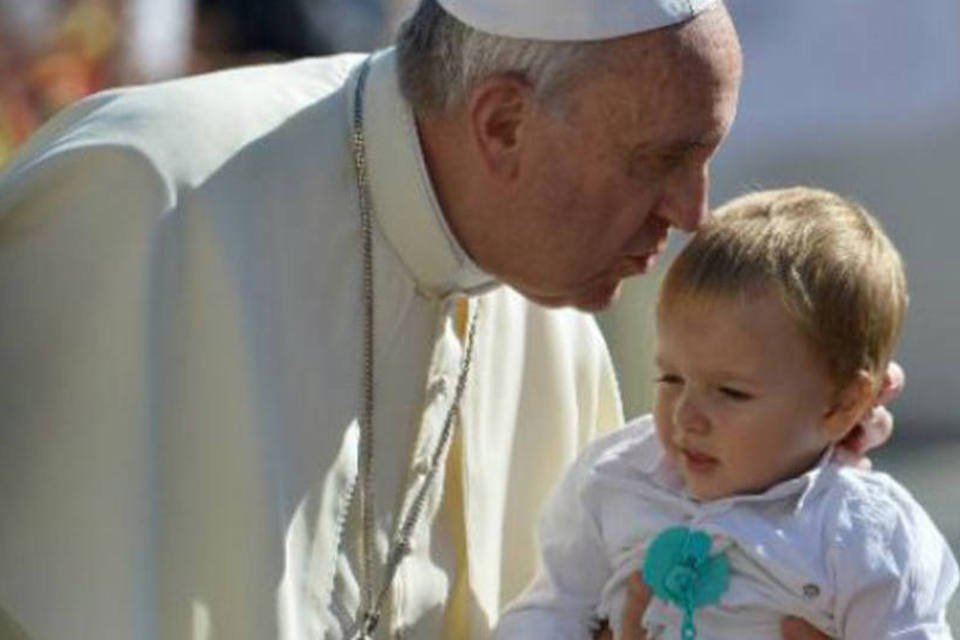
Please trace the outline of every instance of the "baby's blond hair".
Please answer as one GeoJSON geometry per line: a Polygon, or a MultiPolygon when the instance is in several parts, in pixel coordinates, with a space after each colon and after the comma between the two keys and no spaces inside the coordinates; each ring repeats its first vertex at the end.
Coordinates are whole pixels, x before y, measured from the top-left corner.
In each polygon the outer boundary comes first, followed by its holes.
{"type": "Polygon", "coordinates": [[[713,218],[690,240],[668,270],[660,292],[660,309],[697,295],[746,296],[762,291],[775,291],[837,385],[845,385],[863,370],[879,385],[899,336],[907,304],[906,281],[900,255],[872,216],[858,204],[828,191],[804,187],[755,192],[732,200],[716,211],[713,218]]]}

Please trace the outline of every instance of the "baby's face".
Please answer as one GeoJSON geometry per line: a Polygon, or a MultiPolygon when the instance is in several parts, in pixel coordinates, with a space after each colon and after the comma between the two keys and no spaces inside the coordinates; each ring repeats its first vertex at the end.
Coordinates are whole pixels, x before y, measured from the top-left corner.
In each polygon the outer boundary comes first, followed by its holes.
{"type": "Polygon", "coordinates": [[[752,295],[749,300],[714,297],[677,301],[658,311],[657,361],[659,372],[655,409],[658,434],[671,460],[675,463],[690,494],[699,500],[709,500],[735,494],[757,493],[812,466],[830,442],[822,423],[830,408],[835,387],[775,295],[765,292],[752,295]]]}

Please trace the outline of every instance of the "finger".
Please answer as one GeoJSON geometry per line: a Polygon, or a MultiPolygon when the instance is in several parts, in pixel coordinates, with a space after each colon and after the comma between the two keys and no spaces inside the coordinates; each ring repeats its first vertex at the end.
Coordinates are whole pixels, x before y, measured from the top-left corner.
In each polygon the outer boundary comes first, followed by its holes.
{"type": "Polygon", "coordinates": [[[868,470],[872,469],[872,464],[869,458],[864,457],[858,450],[845,442],[843,447],[836,448],[835,457],[836,461],[843,465],[852,467],[864,470],[868,470]]]}
{"type": "Polygon", "coordinates": [[[837,453],[847,458],[858,458],[863,450],[863,445],[865,438],[865,429],[862,423],[867,422],[872,414],[872,409],[862,416],[861,422],[854,426],[846,436],[839,443],[841,451],[837,453]]]}
{"type": "Polygon", "coordinates": [[[905,385],[905,374],[903,369],[897,362],[890,362],[885,373],[881,388],[878,397],[879,404],[885,404],[899,396],[905,385]]]}
{"type": "Polygon", "coordinates": [[[884,406],[875,406],[861,422],[861,432],[853,450],[862,454],[885,443],[891,436],[894,428],[894,417],[884,406]]]}
{"type": "Polygon", "coordinates": [[[781,625],[781,631],[783,640],[830,640],[829,636],[824,634],[802,619],[793,617],[783,618],[781,625]]]}
{"type": "Polygon", "coordinates": [[[642,619],[651,598],[651,594],[647,585],[643,582],[639,573],[634,571],[629,578],[627,588],[627,596],[623,618],[623,640],[646,640],[646,634],[642,625],[642,619]]]}

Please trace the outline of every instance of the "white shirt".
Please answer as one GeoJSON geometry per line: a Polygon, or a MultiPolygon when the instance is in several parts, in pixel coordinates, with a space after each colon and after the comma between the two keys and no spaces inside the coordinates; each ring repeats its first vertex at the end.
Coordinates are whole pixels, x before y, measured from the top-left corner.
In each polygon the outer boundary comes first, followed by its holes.
{"type": "MultiPolygon", "coordinates": [[[[46,640],[339,639],[358,607],[358,556],[350,496],[356,480],[361,346],[361,240],[350,127],[359,55],[237,70],[100,94],[69,109],[41,132],[0,178],[0,637],[14,624],[29,637],[46,640]]],[[[378,637],[438,638],[455,576],[468,574],[470,637],[486,638],[502,607],[534,575],[534,518],[549,489],[587,440],[622,423],[619,397],[606,347],[590,315],[538,308],[504,286],[488,292],[491,278],[474,267],[447,232],[426,172],[413,119],[396,86],[393,52],[377,54],[367,84],[364,123],[374,214],[376,536],[382,558],[411,481],[416,485],[450,402],[462,349],[450,323],[454,300],[466,294],[480,311],[476,350],[461,410],[463,527],[451,527],[439,514],[445,478],[438,478],[391,595],[378,637]],[[457,567],[457,549],[465,547],[468,567],[457,567]]]]}
{"type": "MultiPolygon", "coordinates": [[[[728,588],[717,604],[696,610],[695,623],[698,640],[769,640],[780,637],[779,622],[784,615],[801,616],[830,636],[845,640],[916,639],[950,639],[951,633],[945,621],[945,608],[958,583],[957,564],[939,531],[909,493],[886,474],[837,466],[827,454],[816,468],[756,495],[735,496],[702,503],[689,499],[675,470],[667,461],[648,415],[590,446],[551,497],[541,523],[542,569],[534,583],[503,617],[494,636],[501,640],[512,638],[589,639],[598,618],[607,618],[620,638],[626,579],[641,567],[648,544],[665,528],[679,525],[705,532],[713,539],[711,553],[726,552],[732,570],[728,588]]],[[[679,638],[681,616],[676,608],[654,598],[643,619],[651,638],[679,638]]]]}

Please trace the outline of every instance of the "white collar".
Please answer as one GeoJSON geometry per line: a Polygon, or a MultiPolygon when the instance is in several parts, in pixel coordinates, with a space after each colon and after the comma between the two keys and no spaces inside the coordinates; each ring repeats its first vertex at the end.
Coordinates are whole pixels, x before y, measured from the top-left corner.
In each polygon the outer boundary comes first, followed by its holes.
{"type": "Polygon", "coordinates": [[[446,222],[433,189],[425,163],[413,114],[398,88],[395,54],[393,48],[374,53],[366,88],[363,121],[363,128],[374,217],[387,240],[412,275],[420,291],[430,297],[443,297],[458,293],[475,294],[488,290],[498,284],[493,277],[480,269],[460,246],[446,222]]]}

